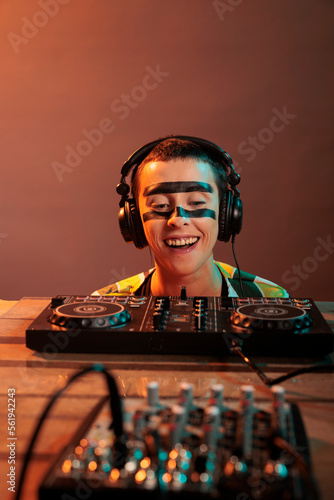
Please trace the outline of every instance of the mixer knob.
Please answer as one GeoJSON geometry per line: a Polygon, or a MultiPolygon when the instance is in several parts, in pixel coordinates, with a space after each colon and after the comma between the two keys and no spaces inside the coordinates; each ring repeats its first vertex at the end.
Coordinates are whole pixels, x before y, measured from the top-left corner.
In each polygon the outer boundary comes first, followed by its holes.
{"type": "Polygon", "coordinates": [[[64,304],[64,301],[65,297],[59,296],[55,296],[57,297],[53,297],[51,301],[51,308],[59,307],[60,306],[64,304]]]}
{"type": "Polygon", "coordinates": [[[205,311],[208,307],[208,297],[194,297],[193,302],[193,308],[199,307],[199,306],[205,309],[205,311]]]}
{"type": "Polygon", "coordinates": [[[184,382],[180,384],[180,389],[179,404],[183,406],[188,410],[192,407],[193,399],[193,385],[189,383],[185,382],[184,382]]]}
{"type": "Polygon", "coordinates": [[[286,412],[285,405],[285,389],[281,386],[276,386],[271,389],[274,397],[274,412],[276,423],[276,427],[279,434],[285,439],[287,438],[286,412]]]}
{"type": "Polygon", "coordinates": [[[164,297],[163,300],[164,307],[166,311],[170,309],[170,301],[169,297],[164,297]]]}
{"type": "Polygon", "coordinates": [[[205,330],[206,323],[206,319],[204,311],[197,311],[199,312],[195,312],[194,316],[195,322],[195,329],[201,331],[201,330],[205,330]]]}
{"type": "Polygon", "coordinates": [[[183,433],[186,422],[187,415],[186,410],[183,406],[177,405],[171,406],[172,417],[171,415],[170,438],[170,446],[174,448],[178,443],[181,443],[183,433]]]}
{"type": "Polygon", "coordinates": [[[200,331],[205,329],[206,312],[205,310],[207,305],[207,301],[205,301],[205,298],[194,298],[193,307],[194,305],[194,313],[195,329],[200,331]]]}
{"type": "Polygon", "coordinates": [[[221,409],[223,406],[224,388],[222,384],[213,384],[211,387],[210,404],[217,407],[221,409]]]}
{"type": "Polygon", "coordinates": [[[155,310],[162,310],[166,311],[170,309],[170,301],[169,297],[157,297],[155,300],[155,310]]]}
{"type": "Polygon", "coordinates": [[[150,382],[147,386],[147,397],[148,405],[152,407],[156,407],[159,406],[159,387],[158,382],[154,381],[150,382]]]}
{"type": "Polygon", "coordinates": [[[254,410],[254,390],[253,386],[247,385],[242,385],[241,388],[241,399],[242,423],[242,442],[243,454],[246,459],[250,458],[252,454],[253,443],[252,440],[253,416],[254,410]]]}
{"type": "Polygon", "coordinates": [[[153,326],[155,330],[159,330],[163,329],[165,321],[165,315],[164,311],[155,311],[153,314],[153,326]]]}
{"type": "Polygon", "coordinates": [[[220,412],[218,407],[214,406],[210,406],[205,408],[205,412],[203,424],[205,435],[205,441],[208,447],[212,448],[216,446],[218,437],[218,430],[220,418],[220,412]]]}

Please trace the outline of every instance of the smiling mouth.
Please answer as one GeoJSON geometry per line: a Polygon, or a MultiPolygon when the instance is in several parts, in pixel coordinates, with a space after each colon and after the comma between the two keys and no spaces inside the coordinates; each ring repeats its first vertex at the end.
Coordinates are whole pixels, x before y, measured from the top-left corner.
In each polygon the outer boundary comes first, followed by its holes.
{"type": "Polygon", "coordinates": [[[168,239],[164,240],[165,244],[170,247],[175,248],[173,247],[182,248],[188,248],[196,243],[199,239],[198,237],[192,237],[190,238],[186,238],[168,239]]]}

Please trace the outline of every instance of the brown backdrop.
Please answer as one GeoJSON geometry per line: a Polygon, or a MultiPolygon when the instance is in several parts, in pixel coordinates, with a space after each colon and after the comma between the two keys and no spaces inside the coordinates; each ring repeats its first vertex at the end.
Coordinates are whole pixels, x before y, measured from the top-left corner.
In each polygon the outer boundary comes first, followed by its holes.
{"type": "MultiPolygon", "coordinates": [[[[333,198],[332,140],[333,132],[333,3],[329,0],[234,0],[216,1],[194,0],[155,1],[63,0],[2,0],[0,6],[1,32],[1,162],[0,217],[1,298],[19,298],[23,296],[49,296],[60,293],[85,293],[152,266],[148,250],[140,251],[122,241],[117,222],[118,197],[114,194],[121,166],[127,157],[142,144],[169,133],[195,135],[214,141],[229,151],[242,177],[241,190],[245,208],[244,228],[237,240],[237,251],[241,268],[283,284],[292,295],[333,300],[330,278],[334,253],[332,228],[333,198]]],[[[214,257],[233,264],[230,245],[218,243],[214,257]]]]}

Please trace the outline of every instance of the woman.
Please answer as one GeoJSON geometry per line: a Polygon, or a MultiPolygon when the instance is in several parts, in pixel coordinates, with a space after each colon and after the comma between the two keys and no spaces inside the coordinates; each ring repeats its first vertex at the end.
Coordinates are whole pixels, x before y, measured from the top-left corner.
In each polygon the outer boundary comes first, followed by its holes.
{"type": "Polygon", "coordinates": [[[287,297],[287,291],[273,283],[248,273],[238,272],[233,266],[214,261],[213,250],[217,239],[227,241],[241,231],[242,206],[238,191],[235,186],[239,181],[239,176],[235,172],[229,155],[216,145],[203,139],[183,136],[162,139],[148,144],[133,154],[123,166],[121,183],[117,186],[117,192],[122,195],[120,215],[120,227],[126,241],[132,241],[140,249],[148,244],[154,255],[155,267],[148,271],[95,291],[93,295],[125,294],[167,296],[179,296],[182,287],[186,287],[187,296],[258,296],[287,297]],[[124,179],[132,168],[132,198],[128,197],[130,188],[124,179]]]}

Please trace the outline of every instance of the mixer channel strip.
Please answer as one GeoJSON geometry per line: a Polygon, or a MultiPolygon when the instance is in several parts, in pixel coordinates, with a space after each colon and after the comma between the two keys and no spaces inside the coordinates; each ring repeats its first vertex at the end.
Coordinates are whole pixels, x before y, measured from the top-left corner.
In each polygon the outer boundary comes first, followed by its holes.
{"type": "Polygon", "coordinates": [[[240,401],[224,401],[223,386],[218,384],[212,386],[209,401],[194,402],[192,384],[182,382],[178,399],[171,404],[170,400],[160,402],[157,382],[151,382],[147,389],[148,395],[146,403],[135,399],[125,399],[124,404],[124,436],[117,440],[112,429],[109,406],[100,404],[59,457],[40,487],[40,500],[50,500],[76,497],[79,493],[89,495],[89,499],[154,499],[169,498],[235,500],[239,494],[250,500],[316,500],[318,496],[311,474],[307,440],[297,406],[285,402],[284,389],[280,387],[273,388],[271,400],[255,402],[253,386],[240,386],[240,401]],[[298,422],[298,434],[294,431],[298,422]]]}

